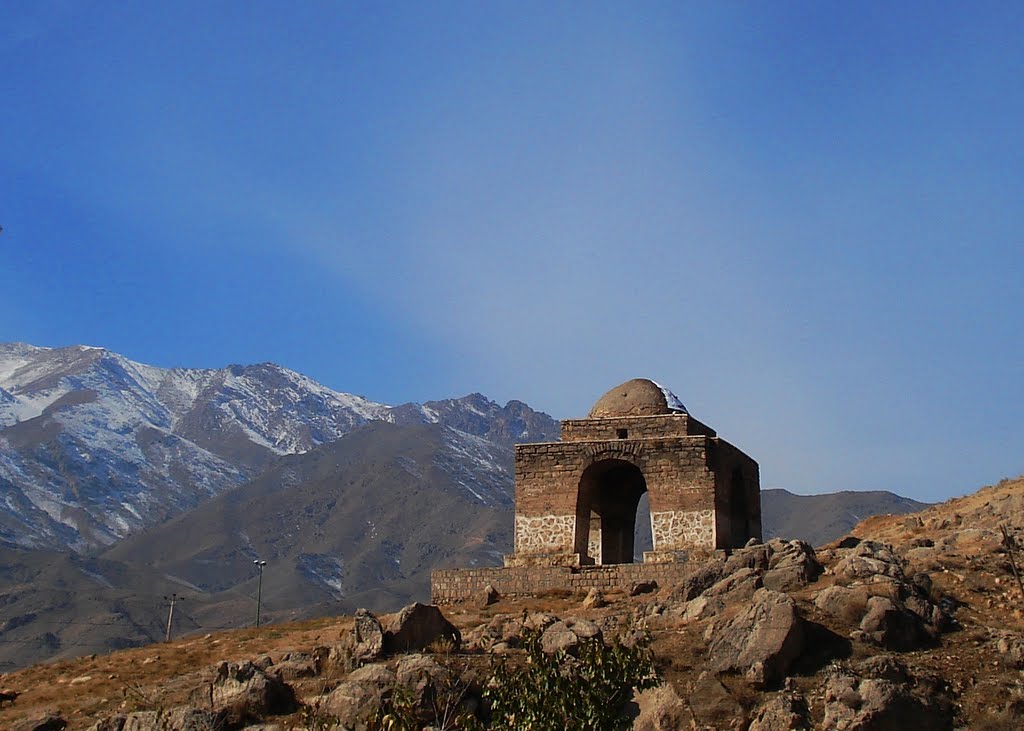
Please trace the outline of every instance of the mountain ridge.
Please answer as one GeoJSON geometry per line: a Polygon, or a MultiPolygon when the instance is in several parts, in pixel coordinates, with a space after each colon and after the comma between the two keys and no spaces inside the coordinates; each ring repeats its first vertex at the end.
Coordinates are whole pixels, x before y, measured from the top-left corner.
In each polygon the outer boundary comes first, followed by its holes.
{"type": "Polygon", "coordinates": [[[541,440],[557,436],[557,422],[517,401],[503,407],[477,394],[457,399],[392,407],[328,388],[299,373],[275,364],[230,365],[220,369],[163,369],[135,362],[109,350],[90,346],[48,348],[16,343],[0,345],[0,482],[8,496],[7,509],[0,518],[0,543],[46,549],[94,550],[167,519],[252,478],[282,455],[300,453],[334,440],[371,421],[458,423],[466,433],[510,444],[512,440],[541,440]]]}

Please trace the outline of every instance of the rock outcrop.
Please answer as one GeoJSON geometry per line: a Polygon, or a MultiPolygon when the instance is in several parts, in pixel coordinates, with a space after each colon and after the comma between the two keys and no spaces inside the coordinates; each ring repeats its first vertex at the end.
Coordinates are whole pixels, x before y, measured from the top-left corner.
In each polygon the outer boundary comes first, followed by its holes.
{"type": "Polygon", "coordinates": [[[645,690],[635,695],[636,714],[633,721],[633,731],[675,731],[692,727],[694,717],[688,706],[678,694],[673,686],[666,684],[645,690]]]}
{"type": "Polygon", "coordinates": [[[825,708],[824,727],[838,731],[901,731],[911,728],[917,728],[941,731],[953,728],[953,707],[947,691],[942,683],[932,679],[913,676],[902,662],[890,656],[880,656],[865,661],[852,668],[835,667],[825,684],[825,708]]]}
{"type": "Polygon", "coordinates": [[[451,644],[451,649],[458,650],[462,640],[460,631],[449,621],[444,616],[438,606],[415,603],[402,609],[388,624],[383,637],[383,651],[388,654],[403,652],[416,652],[424,650],[437,641],[444,641],[451,644]]]}
{"type": "Polygon", "coordinates": [[[197,706],[210,708],[215,711],[226,710],[239,719],[258,718],[268,715],[278,715],[292,712],[296,705],[292,689],[277,677],[266,673],[252,662],[248,661],[240,663],[223,662],[218,665],[214,679],[192,693],[192,701],[197,706]]]}
{"type": "Polygon", "coordinates": [[[752,598],[749,606],[731,619],[715,620],[704,633],[708,644],[708,664],[712,670],[720,672],[739,672],[754,682],[763,684],[776,682],[784,678],[787,670],[803,649],[804,639],[803,621],[793,600],[785,594],[761,588],[752,598]]]}

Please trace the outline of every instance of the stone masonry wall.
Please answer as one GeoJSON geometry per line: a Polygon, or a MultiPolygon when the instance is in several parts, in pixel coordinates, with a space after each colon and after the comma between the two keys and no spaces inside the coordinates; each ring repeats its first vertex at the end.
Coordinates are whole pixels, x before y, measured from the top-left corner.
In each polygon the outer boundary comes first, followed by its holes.
{"type": "Polygon", "coordinates": [[[549,567],[536,566],[508,568],[445,569],[432,572],[432,601],[440,605],[478,597],[489,583],[503,596],[518,596],[533,595],[553,590],[565,590],[585,592],[594,587],[603,591],[619,589],[628,591],[634,582],[654,580],[661,586],[669,586],[679,583],[694,568],[687,560],[669,563],[639,563],[573,568],[555,566],[549,567]]]}
{"type": "Polygon", "coordinates": [[[716,496],[717,548],[740,547],[750,536],[761,540],[762,536],[759,473],[758,464],[737,448],[721,439],[715,439],[710,455],[712,468],[716,475],[716,496]],[[741,477],[744,487],[740,504],[733,505],[733,480],[737,474],[741,477]],[[738,513],[743,516],[742,527],[738,536],[733,535],[734,522],[732,517],[738,513]]]}
{"type": "Polygon", "coordinates": [[[676,547],[687,545],[709,546],[714,545],[716,532],[715,512],[712,508],[703,510],[650,512],[653,544],[660,551],[664,546],[671,550],[676,547]]]}
{"type": "MultiPolygon", "coordinates": [[[[664,528],[661,532],[662,543],[656,542],[656,550],[673,550],[700,545],[714,547],[714,520],[709,533],[706,512],[715,509],[715,475],[709,470],[708,461],[711,438],[698,435],[652,439],[627,439],[608,441],[578,441],[517,445],[515,462],[516,504],[515,552],[517,556],[536,554],[571,554],[576,552],[576,515],[580,481],[587,467],[602,460],[615,459],[625,461],[639,468],[645,478],[652,513],[663,513],[664,528]]],[[[652,421],[661,418],[680,419],[676,417],[637,417],[629,421],[652,421]]]]}
{"type": "Polygon", "coordinates": [[[627,417],[617,417],[561,420],[561,438],[562,442],[585,441],[607,441],[619,439],[619,430],[626,430],[626,439],[646,439],[687,436],[716,436],[715,431],[701,422],[686,414],[627,417]]]}
{"type": "Polygon", "coordinates": [[[575,537],[576,525],[576,515],[558,515],[526,516],[517,514],[515,518],[514,533],[517,553],[545,553],[566,552],[565,547],[571,544],[575,537]]]}

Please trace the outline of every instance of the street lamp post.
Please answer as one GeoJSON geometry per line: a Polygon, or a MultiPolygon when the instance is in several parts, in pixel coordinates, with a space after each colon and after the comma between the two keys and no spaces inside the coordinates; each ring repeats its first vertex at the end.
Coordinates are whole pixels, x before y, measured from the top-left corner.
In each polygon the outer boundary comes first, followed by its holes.
{"type": "Polygon", "coordinates": [[[258,589],[256,615],[256,627],[260,627],[261,613],[261,604],[262,584],[263,570],[267,562],[264,560],[257,559],[252,562],[259,568],[258,589]]]}

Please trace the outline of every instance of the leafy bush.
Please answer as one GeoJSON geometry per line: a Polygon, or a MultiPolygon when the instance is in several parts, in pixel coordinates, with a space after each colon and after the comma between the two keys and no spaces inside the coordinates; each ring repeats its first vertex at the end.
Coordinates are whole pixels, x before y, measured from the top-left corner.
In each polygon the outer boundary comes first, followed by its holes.
{"type": "MultiPolygon", "coordinates": [[[[463,703],[473,693],[463,681],[455,681],[447,687],[434,689],[434,726],[445,731],[480,731],[487,729],[506,731],[614,731],[628,728],[631,721],[622,715],[632,688],[645,689],[659,685],[647,634],[629,645],[617,640],[609,646],[597,639],[582,640],[576,648],[576,657],[560,651],[550,656],[542,651],[539,633],[529,632],[524,635],[525,659],[510,660],[505,657],[492,657],[482,698],[481,718],[463,703]]],[[[421,728],[413,699],[399,687],[377,709],[369,723],[370,731],[415,731],[421,728]]]]}
{"type": "Polygon", "coordinates": [[[550,656],[542,652],[539,634],[531,633],[523,637],[528,659],[524,665],[515,668],[500,658],[492,663],[492,679],[483,694],[490,707],[490,728],[518,731],[556,731],[592,729],[610,730],[627,728],[631,723],[621,715],[632,688],[646,689],[658,685],[649,636],[645,635],[638,642],[627,645],[618,640],[609,647],[597,639],[583,640],[577,647],[577,658],[560,651],[550,656]]]}

